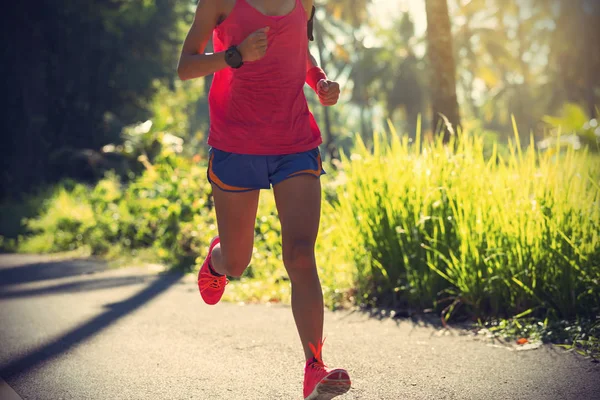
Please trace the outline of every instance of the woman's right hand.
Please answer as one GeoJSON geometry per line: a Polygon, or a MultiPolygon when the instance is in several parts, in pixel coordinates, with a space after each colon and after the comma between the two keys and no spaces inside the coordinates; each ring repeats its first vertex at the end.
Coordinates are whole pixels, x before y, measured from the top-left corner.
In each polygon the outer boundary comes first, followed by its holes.
{"type": "Polygon", "coordinates": [[[270,28],[266,27],[258,30],[249,35],[241,44],[237,47],[242,56],[243,62],[248,62],[257,61],[263,58],[266,52],[268,46],[267,33],[270,28]]]}

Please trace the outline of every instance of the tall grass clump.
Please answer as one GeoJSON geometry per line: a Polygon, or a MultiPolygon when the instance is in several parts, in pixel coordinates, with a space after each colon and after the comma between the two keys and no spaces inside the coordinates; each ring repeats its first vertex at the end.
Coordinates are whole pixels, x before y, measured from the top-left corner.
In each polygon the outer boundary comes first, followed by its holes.
{"type": "Polygon", "coordinates": [[[325,217],[332,229],[328,240],[336,242],[342,257],[353,264],[359,303],[412,308],[435,308],[447,318],[460,307],[463,315],[503,317],[528,314],[556,318],[593,317],[600,312],[600,163],[585,151],[560,150],[541,153],[532,146],[522,147],[515,127],[515,139],[509,143],[509,158],[502,158],[494,146],[491,157],[484,157],[482,138],[462,133],[445,146],[439,139],[423,144],[419,132],[414,142],[398,135],[392,127],[390,136],[376,134],[372,151],[359,138],[351,155],[342,157],[342,174],[347,182],[338,188],[338,201],[327,206],[325,217]]]}

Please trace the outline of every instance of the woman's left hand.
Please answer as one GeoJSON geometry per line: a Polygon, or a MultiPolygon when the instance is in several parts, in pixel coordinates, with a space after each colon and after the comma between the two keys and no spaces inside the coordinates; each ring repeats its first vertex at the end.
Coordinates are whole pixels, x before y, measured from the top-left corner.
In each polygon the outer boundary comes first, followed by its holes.
{"type": "Polygon", "coordinates": [[[338,83],[333,81],[326,80],[322,80],[317,83],[317,94],[322,105],[327,106],[331,106],[336,104],[339,98],[340,92],[340,87],[338,83]]]}

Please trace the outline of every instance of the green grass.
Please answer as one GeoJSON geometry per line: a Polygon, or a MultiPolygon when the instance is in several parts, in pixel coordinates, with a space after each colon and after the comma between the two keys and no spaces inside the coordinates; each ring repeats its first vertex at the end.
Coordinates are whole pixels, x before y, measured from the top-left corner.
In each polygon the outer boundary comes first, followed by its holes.
{"type": "Polygon", "coordinates": [[[359,301],[369,304],[397,307],[432,308],[442,311],[446,319],[462,308],[461,314],[471,317],[510,317],[521,313],[556,318],[594,317],[600,310],[600,210],[599,163],[584,151],[549,152],[541,154],[532,146],[523,149],[515,129],[515,140],[509,144],[510,158],[502,159],[494,148],[491,157],[484,158],[483,139],[463,134],[456,144],[445,146],[439,141],[421,144],[419,134],[415,143],[400,137],[392,129],[389,137],[377,134],[373,150],[365,149],[359,138],[353,154],[343,158],[342,169],[346,182],[338,191],[338,203],[329,206],[330,222],[336,224],[334,234],[346,261],[350,261],[359,301]]]}
{"type": "MultiPolygon", "coordinates": [[[[316,255],[326,303],[331,309],[351,305],[387,307],[406,310],[432,309],[448,320],[490,321],[532,318],[538,321],[594,320],[600,313],[600,161],[585,151],[557,149],[540,153],[532,146],[522,146],[516,128],[514,138],[501,153],[478,135],[461,134],[457,143],[422,142],[419,132],[414,142],[398,135],[391,126],[388,134],[375,134],[373,148],[368,149],[358,138],[355,147],[323,177],[325,197],[316,255]]],[[[55,189],[39,216],[26,220],[24,226],[34,234],[22,236],[16,245],[22,252],[58,252],[87,247],[91,254],[114,258],[125,253],[129,259],[156,260],[177,268],[196,270],[210,239],[217,233],[209,184],[205,177],[205,165],[170,153],[159,155],[153,165],[147,164],[145,172],[125,186],[112,174],[93,187],[71,184],[55,189]]],[[[290,285],[281,261],[280,228],[272,193],[263,191],[255,231],[256,240],[253,262],[241,279],[232,280],[225,298],[231,301],[290,303],[290,285]]]]}

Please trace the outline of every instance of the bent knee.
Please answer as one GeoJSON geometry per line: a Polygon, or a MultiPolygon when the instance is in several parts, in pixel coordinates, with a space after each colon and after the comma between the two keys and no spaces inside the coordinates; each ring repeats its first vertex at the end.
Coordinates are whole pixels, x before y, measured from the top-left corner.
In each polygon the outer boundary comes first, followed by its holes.
{"type": "Polygon", "coordinates": [[[251,260],[251,256],[235,256],[233,257],[225,257],[225,268],[229,276],[237,278],[241,277],[249,265],[251,260]]]}
{"type": "Polygon", "coordinates": [[[287,269],[301,269],[314,268],[315,266],[314,242],[306,240],[294,240],[283,247],[283,260],[287,269]]]}

